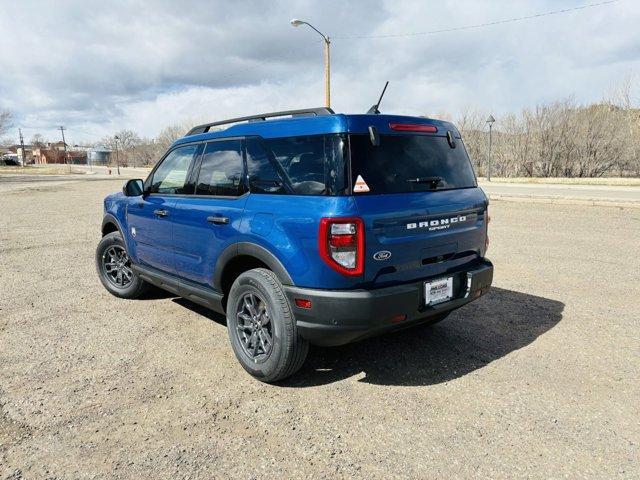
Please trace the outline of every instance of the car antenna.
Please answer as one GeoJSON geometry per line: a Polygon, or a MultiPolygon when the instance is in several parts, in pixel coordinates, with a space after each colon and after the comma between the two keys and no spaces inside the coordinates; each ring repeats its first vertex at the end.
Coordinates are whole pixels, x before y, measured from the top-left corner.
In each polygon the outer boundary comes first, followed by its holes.
{"type": "Polygon", "coordinates": [[[367,114],[380,114],[379,107],[386,90],[389,83],[389,81],[386,81],[385,85],[379,98],[377,103],[372,106],[367,112],[367,114]]]}

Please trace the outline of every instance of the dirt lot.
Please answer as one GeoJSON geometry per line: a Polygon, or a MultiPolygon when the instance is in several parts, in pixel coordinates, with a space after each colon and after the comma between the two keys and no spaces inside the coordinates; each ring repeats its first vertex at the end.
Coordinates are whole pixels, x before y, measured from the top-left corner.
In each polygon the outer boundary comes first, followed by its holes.
{"type": "Polygon", "coordinates": [[[103,195],[120,187],[119,180],[40,185],[37,189],[0,193],[0,478],[316,478],[320,477],[409,478],[485,477],[498,478],[639,478],[640,470],[640,209],[493,202],[490,255],[496,266],[495,289],[479,301],[460,310],[444,323],[335,349],[313,349],[304,370],[282,386],[268,386],[253,380],[240,369],[228,344],[224,319],[186,302],[159,294],[146,300],[126,301],[110,296],[101,286],[94,271],[93,252],[98,239],[103,195]]]}

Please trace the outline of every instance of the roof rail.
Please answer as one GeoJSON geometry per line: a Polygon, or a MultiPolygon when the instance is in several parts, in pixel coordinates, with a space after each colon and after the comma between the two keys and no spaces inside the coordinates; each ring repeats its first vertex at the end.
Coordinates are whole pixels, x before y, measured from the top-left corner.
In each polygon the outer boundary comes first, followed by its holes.
{"type": "Polygon", "coordinates": [[[250,122],[259,121],[263,121],[269,118],[288,116],[303,116],[312,115],[316,116],[331,115],[335,113],[330,107],[318,107],[314,108],[302,109],[268,113],[236,118],[209,123],[196,126],[191,129],[186,135],[187,136],[209,132],[211,127],[247,121],[250,122]]]}

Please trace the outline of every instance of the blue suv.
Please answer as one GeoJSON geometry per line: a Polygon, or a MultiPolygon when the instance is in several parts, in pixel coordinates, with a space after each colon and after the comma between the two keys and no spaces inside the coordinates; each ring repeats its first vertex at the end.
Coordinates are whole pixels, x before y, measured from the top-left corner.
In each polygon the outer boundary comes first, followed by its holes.
{"type": "Polygon", "coordinates": [[[477,182],[459,132],[451,123],[426,118],[377,114],[338,115],[326,107],[244,117],[198,126],[172,145],[145,180],[128,180],[122,191],[105,198],[102,237],[95,256],[100,279],[107,290],[120,298],[137,298],[152,284],[226,315],[230,343],[240,363],[252,375],[265,382],[278,381],[296,372],[304,363],[310,344],[333,346],[413,325],[441,321],[453,310],[485,294],[492,283],[493,265],[484,257],[487,248],[488,200],[477,182]]]}

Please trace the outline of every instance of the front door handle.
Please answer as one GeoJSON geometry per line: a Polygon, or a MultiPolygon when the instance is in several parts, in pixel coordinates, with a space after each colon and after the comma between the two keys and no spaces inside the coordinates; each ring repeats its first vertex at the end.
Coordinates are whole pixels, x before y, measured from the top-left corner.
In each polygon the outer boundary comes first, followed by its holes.
{"type": "Polygon", "coordinates": [[[207,222],[212,223],[218,225],[222,225],[229,224],[229,219],[228,217],[220,216],[211,216],[207,217],[207,222]]]}
{"type": "Polygon", "coordinates": [[[170,214],[169,213],[167,210],[161,209],[157,209],[159,210],[154,210],[154,214],[159,217],[166,217],[170,214]]]}

